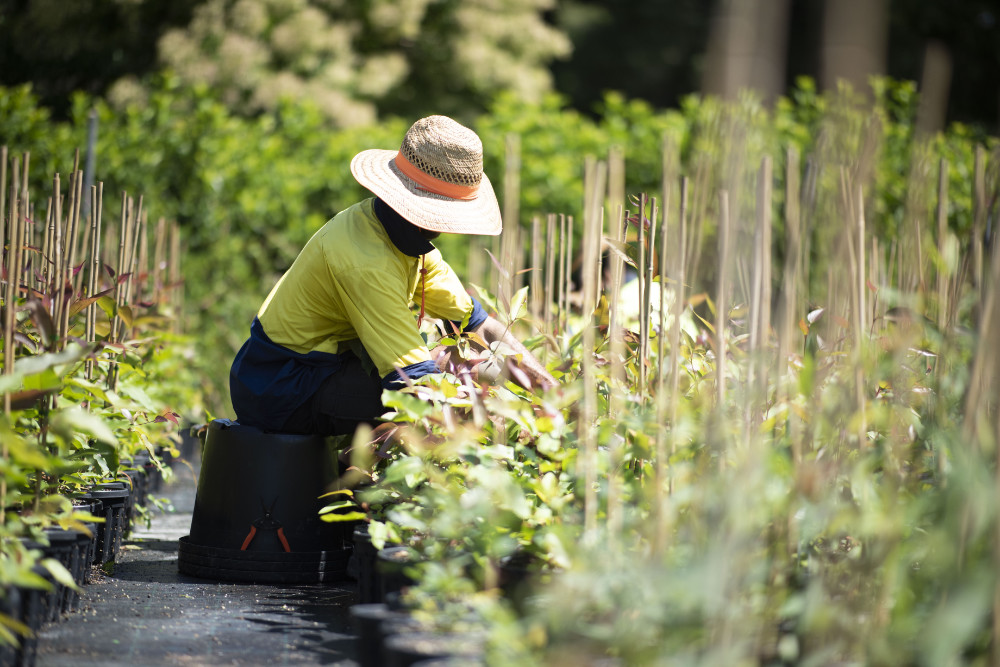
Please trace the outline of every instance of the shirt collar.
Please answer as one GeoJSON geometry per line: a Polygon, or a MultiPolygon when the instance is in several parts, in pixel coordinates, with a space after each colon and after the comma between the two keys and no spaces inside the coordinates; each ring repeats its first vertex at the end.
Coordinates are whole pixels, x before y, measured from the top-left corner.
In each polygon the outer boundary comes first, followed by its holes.
{"type": "Polygon", "coordinates": [[[434,250],[433,244],[422,236],[419,228],[409,222],[378,197],[375,197],[373,207],[376,216],[384,228],[390,239],[397,249],[410,257],[418,257],[434,250]]]}

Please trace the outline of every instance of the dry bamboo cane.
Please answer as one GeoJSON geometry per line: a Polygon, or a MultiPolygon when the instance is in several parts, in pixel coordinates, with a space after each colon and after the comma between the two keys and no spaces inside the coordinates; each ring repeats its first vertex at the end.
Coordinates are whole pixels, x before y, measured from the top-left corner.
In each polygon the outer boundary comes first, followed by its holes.
{"type": "MultiPolygon", "coordinates": [[[[6,231],[7,227],[6,220],[6,190],[8,150],[6,144],[0,147],[0,246],[6,238],[6,231]]],[[[2,247],[0,247],[0,254],[2,252],[2,247]]]]}
{"type": "Polygon", "coordinates": [[[865,373],[863,366],[865,334],[867,330],[867,310],[866,306],[867,280],[865,274],[865,251],[866,250],[864,204],[862,187],[859,183],[856,187],[856,227],[858,251],[856,283],[857,295],[856,332],[857,357],[858,362],[855,369],[855,381],[859,412],[861,418],[859,426],[859,446],[865,446],[867,442],[867,403],[864,382],[865,373]]]}
{"type": "Polygon", "coordinates": [[[39,293],[46,294],[45,286],[54,280],[54,268],[52,262],[52,240],[55,236],[54,206],[53,199],[50,195],[47,201],[47,207],[45,224],[41,252],[41,264],[37,273],[37,277],[36,286],[39,293]]]}
{"type": "MultiPolygon", "coordinates": [[[[583,260],[583,298],[582,302],[583,338],[583,350],[581,361],[584,386],[583,403],[579,423],[579,437],[585,462],[584,475],[584,514],[585,539],[589,541],[595,539],[597,526],[598,498],[596,487],[598,482],[597,440],[595,431],[597,414],[597,386],[594,361],[595,331],[593,320],[594,305],[596,301],[596,273],[599,262],[599,198],[604,189],[603,182],[604,177],[603,166],[588,160],[585,172],[585,190],[583,260]]],[[[611,497],[618,492],[612,480],[617,473],[613,461],[609,470],[608,511],[609,532],[613,532],[612,524],[620,525],[620,508],[612,509],[618,505],[618,500],[611,497]]]]}
{"type": "Polygon", "coordinates": [[[973,216],[974,220],[972,242],[973,266],[973,282],[977,298],[975,303],[982,304],[984,296],[983,291],[983,236],[987,212],[985,174],[985,149],[981,146],[977,146],[975,154],[973,186],[973,216]]]}
{"type": "Polygon", "coordinates": [[[645,222],[646,208],[649,202],[646,194],[641,192],[639,200],[637,240],[637,273],[639,316],[639,341],[637,353],[638,379],[639,392],[644,393],[646,389],[645,341],[646,339],[648,322],[643,309],[647,301],[646,270],[646,253],[645,222]]]}
{"type": "Polygon", "coordinates": [[[938,197],[936,214],[937,222],[937,235],[938,269],[936,273],[937,283],[937,324],[939,332],[944,333],[948,324],[947,302],[948,280],[949,280],[948,271],[945,265],[945,247],[947,228],[948,187],[947,179],[948,161],[941,157],[939,164],[938,197]]]}
{"type": "Polygon", "coordinates": [[[563,290],[564,311],[561,312],[562,320],[561,331],[566,335],[568,341],[569,331],[569,320],[571,307],[570,298],[572,291],[573,281],[572,272],[574,252],[574,217],[571,215],[566,215],[566,252],[564,258],[566,264],[565,271],[565,284],[563,290]]]}
{"type": "Polygon", "coordinates": [[[748,425],[766,410],[767,398],[768,364],[761,361],[766,355],[771,316],[772,287],[771,272],[772,252],[771,248],[772,202],[772,162],[768,155],[762,159],[758,174],[757,205],[757,227],[755,235],[755,265],[753,269],[751,319],[751,343],[752,357],[750,363],[750,371],[751,403],[755,397],[761,400],[760,406],[751,406],[748,425]]]}
{"type": "MultiPolygon", "coordinates": [[[[6,198],[7,164],[8,151],[7,146],[3,144],[0,148],[0,259],[4,258],[3,247],[3,242],[7,228],[6,219],[6,198]]],[[[7,493],[7,482],[5,476],[0,475],[0,525],[5,525],[6,521],[7,493]]],[[[0,460],[7,461],[9,456],[8,445],[3,441],[0,445],[0,460]]],[[[4,411],[5,416],[10,414],[10,392],[4,392],[4,411]]],[[[5,348],[10,346],[13,336],[7,333],[5,317],[4,322],[4,334],[5,348]]],[[[5,365],[4,371],[5,375],[13,370],[5,365]]],[[[9,308],[10,302],[5,300],[5,305],[9,308]]],[[[6,259],[3,264],[6,266],[6,259]]]]}
{"type": "MultiPolygon", "coordinates": [[[[686,291],[686,249],[688,226],[689,178],[684,177],[681,182],[679,217],[679,238],[675,255],[676,269],[676,277],[673,304],[673,317],[671,330],[670,379],[671,384],[670,395],[670,421],[672,430],[676,425],[679,407],[680,353],[680,342],[681,320],[685,307],[686,291]]],[[[671,456],[676,452],[676,440],[671,438],[671,456]]]]}
{"type": "MultiPolygon", "coordinates": [[[[18,260],[21,242],[21,228],[23,224],[22,206],[19,188],[20,183],[18,162],[14,159],[12,173],[10,241],[7,257],[7,278],[4,317],[4,375],[14,375],[16,343],[15,338],[16,305],[18,278],[18,260]]],[[[7,496],[7,482],[5,476],[0,476],[0,522],[5,523],[7,496]]],[[[11,412],[11,397],[9,392],[4,392],[4,406],[5,414],[9,419],[11,412]]],[[[0,446],[0,455],[5,462],[9,455],[8,445],[5,439],[0,446]]]]}
{"type": "Polygon", "coordinates": [[[124,297],[125,306],[134,302],[133,295],[133,286],[137,284],[137,274],[140,267],[138,259],[139,255],[139,245],[145,223],[145,213],[143,210],[143,197],[140,195],[130,232],[131,236],[130,241],[130,249],[127,260],[127,264],[128,272],[126,282],[124,297]]]}
{"type": "Polygon", "coordinates": [[[53,235],[49,243],[50,253],[49,264],[52,269],[51,279],[47,284],[51,291],[52,317],[56,327],[56,340],[52,343],[57,346],[58,336],[58,323],[62,321],[62,315],[63,301],[61,297],[61,281],[63,277],[63,266],[62,243],[63,230],[62,221],[63,212],[61,186],[59,174],[54,175],[53,186],[54,213],[51,228],[53,235]]]}
{"type": "MultiPolygon", "coordinates": [[[[20,181],[19,162],[15,159],[12,163],[11,210],[11,219],[9,227],[9,248],[6,259],[7,278],[6,285],[4,317],[4,375],[12,375],[14,371],[16,341],[14,337],[16,310],[17,286],[18,280],[16,270],[19,243],[20,213],[20,181]]],[[[5,414],[9,416],[11,411],[9,391],[4,396],[5,406],[5,414]]]]}
{"type": "MultiPolygon", "coordinates": [[[[543,305],[544,330],[546,335],[554,340],[553,321],[553,298],[555,286],[556,234],[556,215],[549,213],[546,218],[546,239],[545,299],[543,305]]],[[[547,348],[546,356],[557,353],[556,349],[547,348]]]]}
{"type": "Polygon", "coordinates": [[[729,258],[730,249],[729,216],[729,206],[728,191],[722,190],[719,195],[719,273],[716,303],[716,397],[717,409],[723,410],[725,404],[727,352],[728,341],[726,331],[728,318],[729,258]]]}
{"type": "MultiPolygon", "coordinates": [[[[120,342],[121,332],[121,315],[119,311],[122,307],[124,285],[121,277],[125,269],[128,228],[131,215],[132,201],[123,190],[121,209],[119,235],[118,261],[114,283],[115,315],[112,320],[110,342],[116,344],[120,342]]],[[[117,362],[113,361],[109,364],[108,385],[111,390],[115,390],[117,386],[118,370],[117,362]]]]}
{"type": "Polygon", "coordinates": [[[566,218],[565,214],[559,214],[559,243],[558,266],[557,287],[558,291],[557,306],[555,316],[556,324],[555,324],[557,336],[562,336],[564,332],[562,325],[566,300],[565,288],[566,282],[566,218]]]}
{"type": "Polygon", "coordinates": [[[178,224],[175,220],[171,225],[170,238],[169,273],[172,299],[172,332],[178,334],[183,333],[183,320],[182,315],[184,304],[184,288],[181,276],[181,246],[180,229],[178,224]]]}
{"type": "MultiPolygon", "coordinates": [[[[81,212],[84,199],[84,176],[82,171],[76,171],[75,201],[72,212],[71,226],[67,237],[65,250],[67,262],[67,281],[70,292],[69,299],[76,293],[77,277],[78,238],[79,234],[81,212]]],[[[68,327],[68,322],[64,324],[68,327]]],[[[68,333],[68,328],[64,333],[68,333]]]]}
{"type": "Polygon", "coordinates": [[[69,223],[69,229],[64,244],[64,281],[60,284],[59,293],[60,299],[63,304],[59,338],[60,348],[64,348],[69,330],[69,321],[72,298],[74,294],[73,290],[75,265],[76,261],[75,257],[76,239],[78,232],[83,189],[83,172],[78,170],[75,174],[74,198],[69,223]]]}
{"type": "Polygon", "coordinates": [[[537,331],[541,328],[542,301],[541,246],[541,226],[539,217],[536,215],[532,217],[531,234],[530,287],[530,310],[532,325],[537,331]]]}
{"type": "Polygon", "coordinates": [[[657,223],[659,217],[658,202],[656,197],[651,197],[650,202],[650,223],[644,282],[645,286],[641,308],[641,316],[645,322],[644,337],[641,343],[641,366],[644,370],[645,382],[641,384],[643,396],[649,396],[649,371],[650,363],[649,359],[651,348],[650,340],[651,336],[651,307],[652,281],[654,273],[657,223]]]}
{"type": "MultiPolygon", "coordinates": [[[[100,255],[100,243],[103,187],[103,182],[99,182],[97,186],[91,186],[91,222],[90,226],[91,254],[91,265],[88,278],[87,298],[93,298],[97,292],[101,268],[100,255]]],[[[98,305],[95,301],[87,306],[86,319],[86,341],[91,344],[96,343],[96,322],[98,305]]],[[[86,360],[86,375],[89,381],[93,381],[94,369],[94,361],[91,357],[86,360]]]]}
{"type": "Polygon", "coordinates": [[[659,267],[659,287],[657,353],[656,425],[655,455],[655,478],[654,511],[655,515],[654,552],[661,555],[665,549],[667,532],[666,501],[668,489],[667,469],[668,457],[666,442],[668,397],[666,393],[666,373],[664,367],[664,360],[666,356],[666,329],[667,321],[666,304],[669,238],[670,198],[669,172],[665,166],[664,171],[663,198],[663,211],[661,221],[659,267]]]}
{"type": "MultiPolygon", "coordinates": [[[[520,154],[521,146],[520,135],[513,133],[508,133],[505,137],[505,158],[503,208],[503,219],[506,223],[506,228],[502,237],[502,253],[513,254],[517,245],[516,232],[519,228],[520,210],[520,154]]],[[[516,288],[513,273],[507,281],[508,291],[506,295],[507,303],[511,299],[516,288]]]]}
{"type": "MultiPolygon", "coordinates": [[[[779,345],[777,371],[778,378],[785,378],[788,366],[788,360],[796,334],[797,316],[800,312],[799,293],[802,260],[801,249],[799,193],[799,154],[793,146],[786,151],[786,181],[785,200],[786,250],[783,274],[780,314],[781,320],[779,335],[779,345]]],[[[793,464],[798,465],[801,461],[802,449],[792,416],[790,412],[787,425],[792,455],[793,464]]],[[[782,386],[778,404],[785,404],[789,396],[786,388],[782,386]]]]}
{"type": "Polygon", "coordinates": [[[151,273],[151,286],[153,302],[160,308],[161,303],[163,288],[163,282],[162,274],[165,264],[166,242],[166,220],[162,216],[158,221],[155,234],[153,267],[151,273]]]}

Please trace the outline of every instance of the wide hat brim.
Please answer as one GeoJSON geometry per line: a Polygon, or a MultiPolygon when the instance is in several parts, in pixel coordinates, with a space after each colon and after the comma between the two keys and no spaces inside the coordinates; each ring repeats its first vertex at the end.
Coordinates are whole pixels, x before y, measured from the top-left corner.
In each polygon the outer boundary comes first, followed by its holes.
{"type": "Polygon", "coordinates": [[[414,181],[403,174],[395,164],[397,150],[368,149],[359,153],[353,159],[350,166],[352,174],[359,183],[375,194],[394,210],[414,225],[435,232],[464,234],[499,235],[502,230],[501,213],[495,192],[489,179],[484,173],[475,199],[455,199],[421,189],[414,181]]]}

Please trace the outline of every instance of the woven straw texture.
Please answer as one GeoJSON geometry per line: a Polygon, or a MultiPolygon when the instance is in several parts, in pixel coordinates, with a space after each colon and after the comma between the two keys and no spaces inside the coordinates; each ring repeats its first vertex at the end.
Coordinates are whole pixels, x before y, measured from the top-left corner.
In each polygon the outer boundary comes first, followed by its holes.
{"type": "Polygon", "coordinates": [[[482,144],[475,132],[444,116],[431,116],[414,122],[404,138],[399,153],[421,172],[450,185],[476,189],[473,199],[458,199],[429,191],[403,173],[395,163],[397,151],[376,149],[361,151],[351,162],[351,172],[359,182],[414,225],[433,231],[447,233],[498,235],[502,229],[500,209],[491,183],[483,170],[482,144]]]}

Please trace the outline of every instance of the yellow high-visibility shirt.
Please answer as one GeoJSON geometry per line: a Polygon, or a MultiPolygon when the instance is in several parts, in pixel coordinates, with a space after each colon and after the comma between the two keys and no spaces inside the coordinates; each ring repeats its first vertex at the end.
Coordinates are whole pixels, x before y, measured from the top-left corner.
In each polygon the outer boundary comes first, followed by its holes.
{"type": "Polygon", "coordinates": [[[257,315],[267,337],[274,343],[297,353],[337,353],[349,348],[344,344],[356,339],[360,341],[383,378],[392,375],[395,369],[431,362],[429,352],[418,330],[410,304],[423,305],[428,316],[468,324],[478,304],[466,292],[460,280],[436,248],[421,256],[409,256],[395,246],[373,209],[373,197],[343,210],[314,234],[292,265],[271,291],[257,315]],[[420,279],[421,264],[426,271],[424,281],[420,279]]]}

